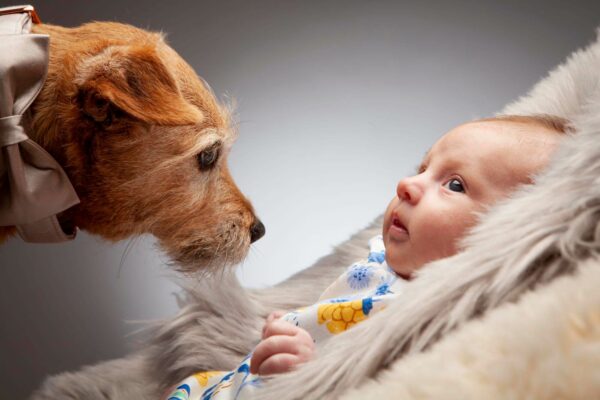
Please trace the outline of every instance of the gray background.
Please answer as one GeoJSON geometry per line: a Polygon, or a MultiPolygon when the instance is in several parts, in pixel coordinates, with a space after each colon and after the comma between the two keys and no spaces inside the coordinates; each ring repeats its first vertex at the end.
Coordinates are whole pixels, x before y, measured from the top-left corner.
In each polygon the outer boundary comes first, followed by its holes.
{"type": "MultiPolygon", "coordinates": [[[[254,245],[238,274],[246,286],[257,287],[272,284],[303,268],[381,213],[394,193],[397,180],[413,171],[423,154],[439,135],[460,122],[491,114],[526,91],[573,50],[594,39],[594,27],[600,24],[600,1],[504,1],[398,2],[350,1],[119,1],[47,1],[34,3],[44,21],[72,27],[91,20],[115,20],[167,33],[170,44],[208,81],[219,96],[236,98],[240,137],[230,157],[231,170],[240,187],[253,202],[267,229],[267,236],[254,245]]],[[[157,252],[150,237],[112,244],[82,233],[75,242],[61,245],[28,245],[14,239],[0,249],[0,399],[21,398],[38,386],[44,376],[123,355],[136,346],[136,336],[128,335],[143,325],[134,322],[166,317],[175,313],[177,288],[164,256],[157,252]]]]}

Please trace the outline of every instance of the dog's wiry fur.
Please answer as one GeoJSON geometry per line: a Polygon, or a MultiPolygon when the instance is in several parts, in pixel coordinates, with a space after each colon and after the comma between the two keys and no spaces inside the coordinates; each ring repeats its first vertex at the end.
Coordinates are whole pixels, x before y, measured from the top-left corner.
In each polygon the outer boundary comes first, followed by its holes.
{"type": "MultiPolygon", "coordinates": [[[[181,270],[217,266],[240,261],[246,254],[250,241],[250,229],[256,220],[251,205],[234,184],[226,166],[226,156],[235,136],[228,109],[220,104],[191,68],[166,44],[162,35],[121,24],[96,22],[73,28],[37,24],[33,31],[50,35],[49,72],[44,87],[27,115],[30,136],[52,154],[64,168],[81,200],[80,204],[60,214],[60,223],[74,225],[110,240],[118,240],[142,233],[152,233],[181,270]],[[211,168],[200,169],[197,155],[213,146],[220,156],[211,168]]],[[[15,231],[11,228],[0,228],[0,242],[15,231]]]]}
{"type": "MultiPolygon", "coordinates": [[[[509,114],[551,113],[571,120],[576,133],[565,140],[548,169],[536,178],[535,185],[523,188],[510,199],[493,207],[466,240],[467,250],[453,257],[431,263],[409,284],[396,302],[366,322],[331,340],[316,359],[301,366],[296,371],[271,378],[261,395],[262,400],[338,398],[347,390],[375,380],[380,375],[390,382],[394,379],[381,372],[392,366],[402,371],[402,363],[424,350],[434,353],[438,347],[432,346],[453,331],[460,335],[462,326],[468,329],[474,320],[484,322],[511,303],[527,301],[526,292],[553,290],[555,278],[575,279],[581,265],[596,266],[600,243],[600,90],[590,90],[590,84],[599,82],[600,40],[590,47],[577,53],[540,83],[529,95],[503,110],[509,114]]],[[[258,342],[263,317],[270,309],[281,307],[291,308],[311,303],[348,262],[365,255],[355,251],[375,229],[371,227],[338,252],[275,288],[259,291],[242,291],[232,275],[225,274],[219,283],[204,282],[189,287],[187,301],[178,315],[158,328],[152,345],[135,356],[111,362],[124,373],[109,387],[105,381],[107,363],[70,375],[65,374],[47,382],[33,399],[81,398],[105,399],[92,394],[104,387],[108,399],[143,399],[157,381],[159,390],[200,369],[231,368],[258,342]],[[142,354],[145,371],[142,375],[140,365],[128,377],[126,366],[142,354]],[[77,383],[76,376],[95,381],[86,388],[77,383]],[[221,291],[220,285],[230,285],[233,290],[221,291]],[[246,335],[239,335],[240,323],[245,327],[246,335]],[[65,396],[76,391],[89,396],[65,396]],[[131,386],[123,383],[128,379],[135,381],[131,386]]],[[[505,335],[519,338],[519,331],[504,331],[505,335]]],[[[355,392],[352,398],[367,398],[360,392],[355,392]]],[[[485,393],[474,398],[494,398],[485,393]]],[[[529,391],[522,398],[535,398],[529,391]]]]}

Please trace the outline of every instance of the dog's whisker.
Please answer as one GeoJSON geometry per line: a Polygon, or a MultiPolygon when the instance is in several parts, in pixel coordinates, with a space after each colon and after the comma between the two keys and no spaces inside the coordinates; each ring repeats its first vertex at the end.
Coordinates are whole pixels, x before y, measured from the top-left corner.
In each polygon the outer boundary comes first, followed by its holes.
{"type": "Polygon", "coordinates": [[[216,258],[219,253],[220,250],[223,243],[221,242],[219,242],[214,252],[213,257],[215,257],[216,258]]]}
{"type": "Polygon", "coordinates": [[[140,236],[135,236],[128,240],[124,250],[121,256],[119,267],[117,275],[117,279],[120,279],[122,271],[122,269],[125,263],[127,256],[138,240],[139,240],[140,236]]]}
{"type": "Polygon", "coordinates": [[[264,257],[264,252],[263,252],[258,248],[255,246],[251,246],[249,252],[250,253],[253,255],[257,253],[260,257],[264,257]]]}

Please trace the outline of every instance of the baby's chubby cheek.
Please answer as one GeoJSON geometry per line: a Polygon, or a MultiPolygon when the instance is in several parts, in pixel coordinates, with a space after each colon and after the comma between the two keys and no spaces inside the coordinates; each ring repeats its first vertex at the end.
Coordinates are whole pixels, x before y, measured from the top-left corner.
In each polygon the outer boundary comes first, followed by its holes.
{"type": "Polygon", "coordinates": [[[414,241],[415,247],[420,263],[423,264],[441,258],[450,256],[456,253],[456,240],[460,235],[463,228],[457,220],[444,215],[429,214],[426,218],[422,218],[420,224],[411,231],[411,237],[414,241]]]}
{"type": "Polygon", "coordinates": [[[447,210],[433,210],[429,209],[422,213],[416,210],[411,216],[411,221],[409,225],[409,237],[407,241],[397,242],[390,238],[387,232],[391,223],[387,217],[387,212],[384,222],[383,234],[386,251],[386,263],[398,274],[408,278],[413,272],[429,262],[454,255],[458,252],[458,243],[475,221],[475,216],[469,212],[459,212],[447,210]]]}
{"type": "Polygon", "coordinates": [[[420,219],[420,223],[415,229],[413,238],[417,244],[416,249],[421,255],[421,262],[423,264],[443,258],[455,255],[459,250],[460,241],[465,235],[470,227],[472,227],[476,221],[476,217],[472,210],[464,209],[466,210],[455,210],[437,213],[433,212],[428,215],[422,215],[420,219]]]}

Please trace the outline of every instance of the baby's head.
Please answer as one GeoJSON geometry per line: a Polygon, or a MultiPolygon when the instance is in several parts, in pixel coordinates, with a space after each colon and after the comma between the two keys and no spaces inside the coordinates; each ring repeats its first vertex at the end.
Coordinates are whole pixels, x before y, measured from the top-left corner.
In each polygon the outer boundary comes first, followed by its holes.
{"type": "Polygon", "coordinates": [[[531,183],[531,178],[547,164],[561,137],[567,130],[564,119],[548,116],[504,116],[473,121],[454,128],[437,141],[426,155],[416,175],[401,180],[397,186],[396,194],[385,212],[383,230],[387,264],[399,275],[408,277],[425,263],[453,255],[459,251],[460,240],[477,219],[477,213],[501,199],[507,197],[519,184],[531,183]]]}

